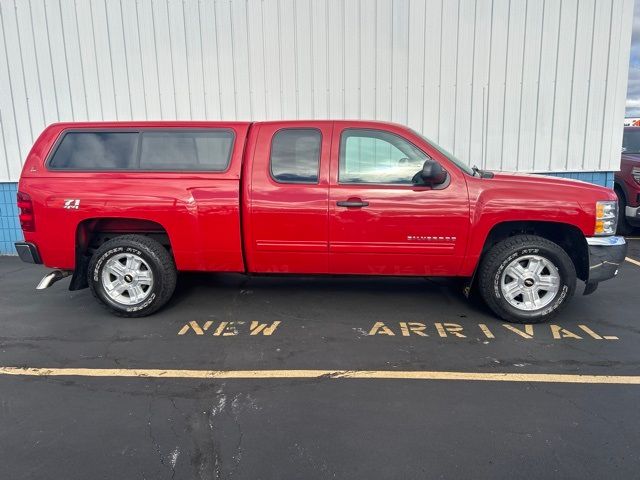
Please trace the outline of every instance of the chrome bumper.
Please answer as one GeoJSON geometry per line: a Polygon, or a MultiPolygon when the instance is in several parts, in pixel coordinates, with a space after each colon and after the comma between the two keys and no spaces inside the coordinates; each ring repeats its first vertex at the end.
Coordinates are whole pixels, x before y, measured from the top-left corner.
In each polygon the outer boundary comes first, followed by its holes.
{"type": "Polygon", "coordinates": [[[16,242],[14,245],[20,259],[24,262],[38,264],[42,263],[37,247],[33,243],[27,242],[16,242]]]}
{"type": "MultiPolygon", "coordinates": [[[[619,267],[625,258],[627,250],[627,245],[624,237],[618,236],[608,236],[604,237],[587,237],[586,240],[588,245],[589,259],[589,276],[587,282],[587,290],[590,289],[589,285],[597,284],[598,282],[612,278],[617,275],[619,267]]],[[[591,291],[596,289],[592,286],[591,291]]]]}

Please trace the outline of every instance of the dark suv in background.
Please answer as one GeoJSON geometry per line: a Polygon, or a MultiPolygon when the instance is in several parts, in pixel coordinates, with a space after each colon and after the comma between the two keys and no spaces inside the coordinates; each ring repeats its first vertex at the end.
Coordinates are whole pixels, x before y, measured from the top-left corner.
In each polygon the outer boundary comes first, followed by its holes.
{"type": "Polygon", "coordinates": [[[632,233],[634,227],[640,227],[640,127],[625,127],[624,131],[621,162],[620,171],[615,174],[615,191],[619,200],[618,216],[619,214],[618,229],[618,233],[626,235],[632,233]]]}

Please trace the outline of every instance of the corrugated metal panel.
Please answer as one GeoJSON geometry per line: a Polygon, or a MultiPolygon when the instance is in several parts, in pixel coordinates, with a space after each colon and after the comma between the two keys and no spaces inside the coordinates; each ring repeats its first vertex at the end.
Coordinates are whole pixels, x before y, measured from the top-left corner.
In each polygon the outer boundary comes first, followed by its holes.
{"type": "Polygon", "coordinates": [[[22,159],[45,124],[61,120],[355,118],[390,120],[410,125],[468,161],[488,168],[530,171],[611,171],[618,167],[624,109],[633,7],[633,0],[134,0],[0,0],[0,181],[18,179],[22,159]]]}

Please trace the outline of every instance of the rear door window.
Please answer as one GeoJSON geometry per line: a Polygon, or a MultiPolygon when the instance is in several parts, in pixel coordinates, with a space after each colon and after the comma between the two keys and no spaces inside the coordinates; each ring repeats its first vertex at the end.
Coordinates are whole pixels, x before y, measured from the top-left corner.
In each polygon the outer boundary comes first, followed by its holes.
{"type": "Polygon", "coordinates": [[[49,167],[55,169],[80,170],[124,170],[136,168],[138,132],[70,132],[65,134],[49,163],[49,167]]]}
{"type": "Polygon", "coordinates": [[[140,170],[158,170],[173,171],[177,170],[206,171],[225,171],[229,164],[233,142],[233,132],[228,130],[186,131],[168,131],[146,131],[142,133],[140,163],[140,170]]]}
{"type": "Polygon", "coordinates": [[[270,166],[272,178],[280,183],[301,183],[314,184],[318,183],[318,177],[322,136],[319,130],[313,129],[294,128],[279,130],[273,137],[271,149],[270,166]]]}

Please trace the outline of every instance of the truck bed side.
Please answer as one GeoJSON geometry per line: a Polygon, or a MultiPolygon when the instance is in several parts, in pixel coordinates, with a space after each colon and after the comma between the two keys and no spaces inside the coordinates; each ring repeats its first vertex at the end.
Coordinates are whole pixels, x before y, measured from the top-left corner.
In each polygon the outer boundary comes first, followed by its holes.
{"type": "Polygon", "coordinates": [[[34,146],[24,166],[19,189],[31,196],[35,217],[35,232],[25,232],[25,240],[38,246],[43,263],[52,268],[74,269],[76,261],[76,248],[86,248],[97,235],[105,237],[118,233],[136,231],[167,236],[178,269],[200,271],[244,271],[241,244],[240,213],[240,177],[244,146],[250,123],[244,122],[107,122],[82,124],[55,124],[45,130],[34,146]],[[223,172],[193,171],[168,172],[150,171],[67,171],[47,169],[46,160],[62,133],[69,130],[95,129],[99,130],[176,129],[196,129],[223,128],[233,130],[235,138],[228,168],[223,172]]]}

